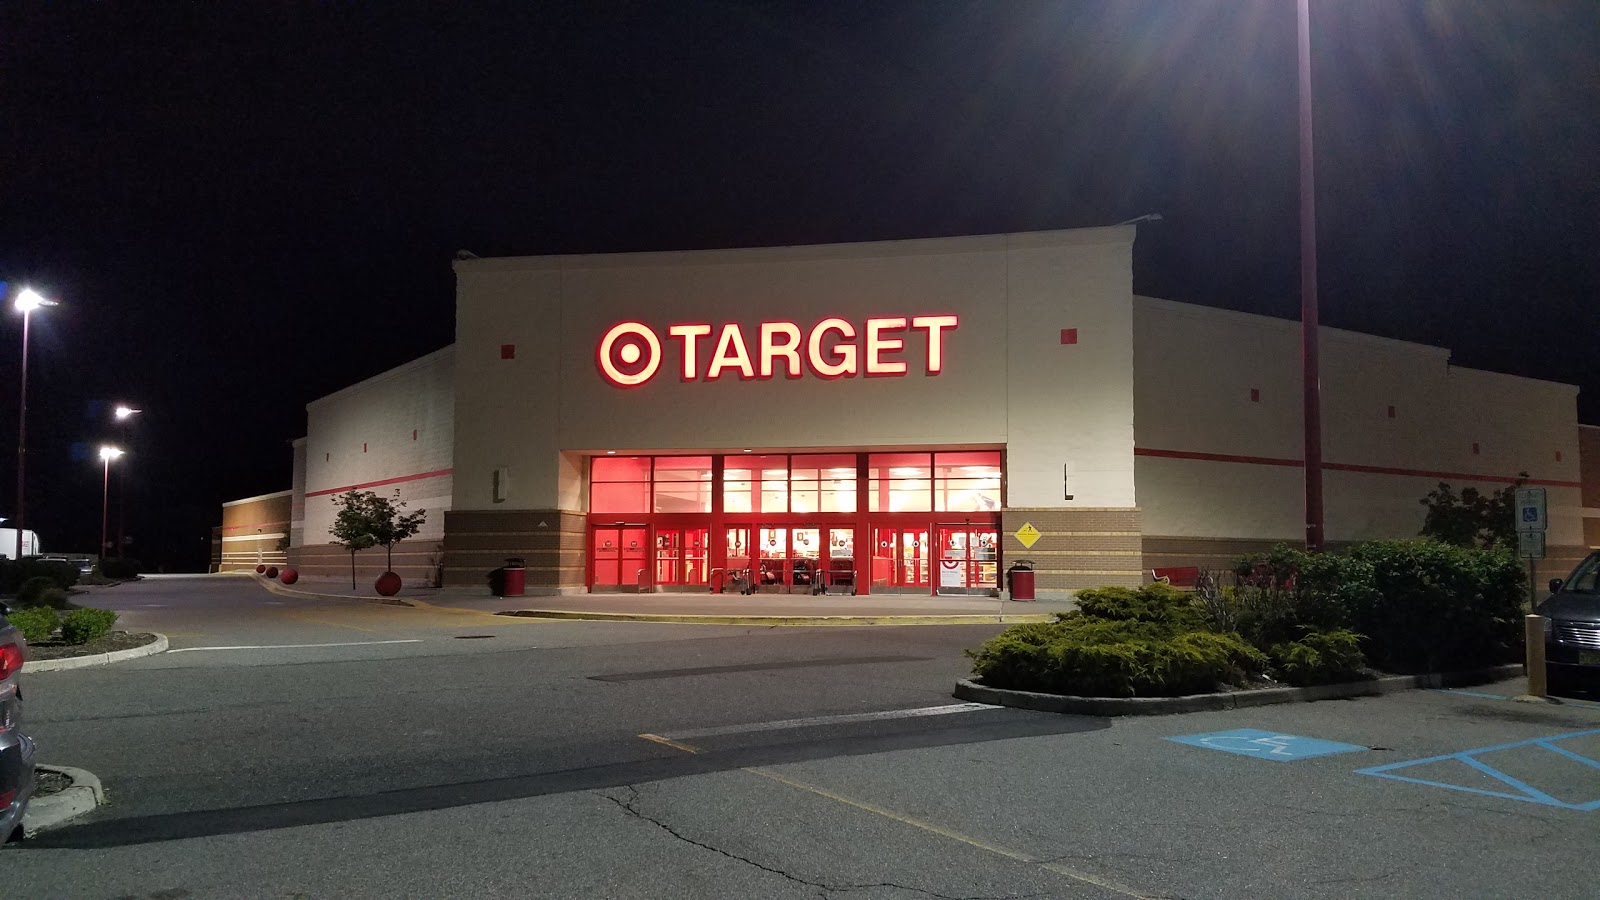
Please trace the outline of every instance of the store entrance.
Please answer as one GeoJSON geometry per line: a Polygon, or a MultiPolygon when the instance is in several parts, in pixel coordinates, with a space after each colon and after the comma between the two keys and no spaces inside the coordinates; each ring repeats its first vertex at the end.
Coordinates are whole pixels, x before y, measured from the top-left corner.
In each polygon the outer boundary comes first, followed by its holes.
{"type": "Polygon", "coordinates": [[[939,556],[937,594],[989,594],[998,587],[997,531],[991,526],[962,525],[937,525],[939,556]]]}
{"type": "Polygon", "coordinates": [[[895,528],[890,527],[873,527],[871,585],[873,590],[891,590],[900,589],[926,592],[929,587],[931,549],[929,545],[929,533],[926,527],[895,528]]]}
{"type": "Polygon", "coordinates": [[[712,580],[711,589],[732,592],[799,594],[853,593],[856,585],[855,534],[854,528],[807,524],[783,525],[760,523],[739,523],[728,527],[726,533],[727,574],[718,573],[712,580]]]}
{"type": "Polygon", "coordinates": [[[678,588],[703,588],[708,584],[709,528],[673,528],[657,527],[656,535],[655,583],[667,590],[678,588]]]}
{"type": "Polygon", "coordinates": [[[636,591],[642,583],[648,584],[650,565],[648,542],[648,527],[641,524],[593,527],[592,544],[593,590],[598,592],[624,590],[636,591]]]}

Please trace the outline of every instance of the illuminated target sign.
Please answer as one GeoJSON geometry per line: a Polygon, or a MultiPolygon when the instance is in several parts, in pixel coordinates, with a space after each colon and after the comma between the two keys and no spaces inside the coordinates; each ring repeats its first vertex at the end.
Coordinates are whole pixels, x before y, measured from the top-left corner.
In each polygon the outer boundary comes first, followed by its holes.
{"type": "MultiPolygon", "coordinates": [[[[726,323],[717,328],[708,323],[674,324],[667,328],[667,338],[678,346],[681,381],[715,381],[732,372],[742,380],[770,380],[782,370],[783,377],[795,379],[808,375],[826,379],[849,377],[896,377],[908,374],[908,362],[895,357],[904,351],[909,332],[920,332],[925,344],[925,375],[937,375],[942,371],[944,334],[959,327],[957,315],[867,318],[859,329],[854,322],[835,317],[825,318],[806,331],[792,321],[761,322],[750,341],[738,323],[726,323]]],[[[597,363],[602,376],[618,387],[635,387],[652,380],[663,364],[663,340],[651,327],[633,320],[615,324],[604,334],[598,346],[597,363]]]]}

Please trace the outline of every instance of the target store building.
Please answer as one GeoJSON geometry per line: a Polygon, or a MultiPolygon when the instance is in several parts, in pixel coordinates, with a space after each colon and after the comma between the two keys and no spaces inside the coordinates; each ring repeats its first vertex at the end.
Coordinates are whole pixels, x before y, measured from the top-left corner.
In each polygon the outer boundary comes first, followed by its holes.
{"type": "MultiPolygon", "coordinates": [[[[425,532],[397,548],[396,569],[406,580],[478,585],[510,556],[525,559],[530,592],[641,590],[959,594],[1000,591],[1010,562],[1031,561],[1041,597],[1101,584],[1139,584],[1161,565],[1224,567],[1238,554],[1304,537],[1298,323],[1133,295],[1133,227],[785,248],[458,260],[455,344],[308,405],[308,435],[297,443],[286,556],[309,574],[347,572],[348,557],[327,542],[336,494],[354,488],[393,491],[430,512],[425,532]]],[[[1421,497],[1439,481],[1498,490],[1524,472],[1551,492],[1550,571],[1565,568],[1600,537],[1600,514],[1583,500],[1575,387],[1451,366],[1447,350],[1343,331],[1323,329],[1327,533],[1332,542],[1415,535],[1422,521],[1421,497]]],[[[231,517],[248,534],[250,512],[232,506],[231,517]]]]}

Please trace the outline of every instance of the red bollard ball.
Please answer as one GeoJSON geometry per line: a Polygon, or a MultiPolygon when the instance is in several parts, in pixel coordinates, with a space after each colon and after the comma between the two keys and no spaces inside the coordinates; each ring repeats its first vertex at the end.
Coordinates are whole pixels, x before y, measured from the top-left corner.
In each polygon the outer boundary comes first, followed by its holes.
{"type": "Polygon", "coordinates": [[[298,574],[297,569],[286,567],[280,571],[280,579],[283,584],[287,585],[291,585],[297,582],[298,578],[298,574]]]}
{"type": "Polygon", "coordinates": [[[255,569],[257,574],[264,574],[267,567],[263,564],[258,564],[255,569]]]}
{"type": "Polygon", "coordinates": [[[270,566],[266,568],[264,576],[269,579],[277,579],[279,572],[276,566],[270,566]]]}
{"type": "Polygon", "coordinates": [[[401,590],[402,582],[400,576],[393,572],[384,572],[375,583],[375,589],[381,596],[390,597],[395,595],[401,590]]]}

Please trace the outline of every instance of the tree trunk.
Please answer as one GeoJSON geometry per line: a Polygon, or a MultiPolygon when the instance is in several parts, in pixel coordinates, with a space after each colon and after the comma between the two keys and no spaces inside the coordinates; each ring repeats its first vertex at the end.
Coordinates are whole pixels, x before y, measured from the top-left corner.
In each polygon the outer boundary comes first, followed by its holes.
{"type": "Polygon", "coordinates": [[[356,553],[353,549],[351,552],[351,566],[352,590],[356,590],[356,553]]]}

